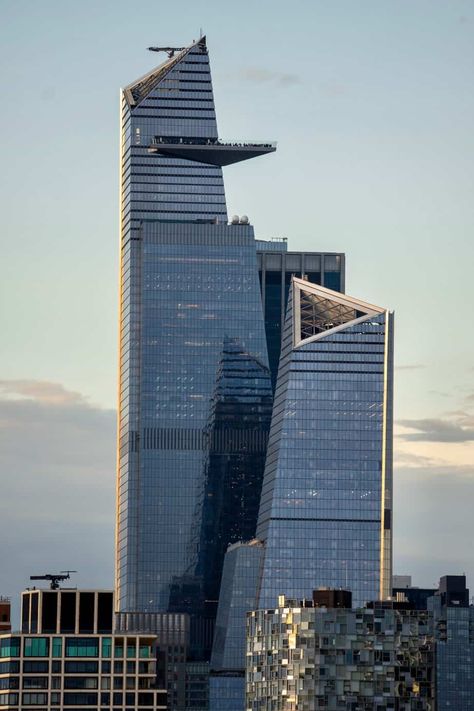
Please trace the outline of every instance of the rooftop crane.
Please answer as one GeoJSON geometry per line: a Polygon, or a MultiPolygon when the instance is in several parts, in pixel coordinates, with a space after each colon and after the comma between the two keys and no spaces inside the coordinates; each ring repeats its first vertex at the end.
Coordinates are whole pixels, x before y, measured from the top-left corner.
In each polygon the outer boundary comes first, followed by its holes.
{"type": "Polygon", "coordinates": [[[60,587],[59,583],[64,581],[70,579],[70,573],[78,573],[74,570],[64,570],[57,574],[53,574],[35,575],[30,576],[30,580],[45,580],[50,581],[50,590],[56,590],[60,587]]]}
{"type": "Polygon", "coordinates": [[[171,58],[174,56],[175,52],[181,51],[186,48],[182,47],[148,47],[149,52],[150,51],[157,52],[165,52],[167,53],[169,58],[171,58]]]}

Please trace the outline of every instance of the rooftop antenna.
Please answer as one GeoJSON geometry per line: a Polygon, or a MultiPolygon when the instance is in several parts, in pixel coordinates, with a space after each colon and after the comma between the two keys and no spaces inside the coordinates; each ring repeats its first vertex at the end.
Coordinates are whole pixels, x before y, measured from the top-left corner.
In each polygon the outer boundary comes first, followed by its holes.
{"type": "Polygon", "coordinates": [[[167,53],[169,58],[172,58],[176,52],[182,51],[185,47],[157,47],[151,46],[153,47],[148,47],[148,50],[154,52],[163,52],[167,53]]]}
{"type": "Polygon", "coordinates": [[[30,580],[45,580],[50,581],[50,590],[58,590],[60,586],[59,583],[64,581],[70,579],[70,573],[78,573],[74,570],[63,570],[58,574],[54,574],[34,575],[30,576],[30,580]]]}

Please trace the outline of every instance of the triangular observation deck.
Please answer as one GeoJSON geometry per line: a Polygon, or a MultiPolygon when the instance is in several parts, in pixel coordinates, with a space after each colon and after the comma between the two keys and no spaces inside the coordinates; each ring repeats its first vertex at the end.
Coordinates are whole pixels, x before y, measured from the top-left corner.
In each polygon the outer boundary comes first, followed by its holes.
{"type": "Polygon", "coordinates": [[[293,277],[292,281],[293,327],[293,346],[297,347],[324,337],[330,332],[335,332],[341,330],[347,326],[384,313],[386,309],[379,307],[312,283],[300,278],[293,277]]]}

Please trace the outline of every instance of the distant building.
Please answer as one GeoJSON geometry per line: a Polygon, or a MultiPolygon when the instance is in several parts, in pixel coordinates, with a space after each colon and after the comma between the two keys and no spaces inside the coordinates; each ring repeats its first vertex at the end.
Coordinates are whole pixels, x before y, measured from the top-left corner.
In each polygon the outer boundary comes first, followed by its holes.
{"type": "Polygon", "coordinates": [[[91,590],[83,591],[62,589],[58,590],[28,590],[22,594],[22,632],[0,635],[0,709],[32,710],[41,711],[63,708],[89,709],[98,711],[106,708],[121,711],[137,711],[147,708],[164,710],[168,708],[166,690],[157,686],[156,636],[151,634],[117,634],[113,632],[113,592],[91,590]]]}
{"type": "Polygon", "coordinates": [[[392,595],[395,600],[405,600],[409,602],[417,609],[427,609],[427,600],[437,592],[437,588],[420,588],[412,585],[412,578],[408,575],[394,575],[392,581],[392,595]]]}
{"type": "Polygon", "coordinates": [[[436,673],[437,711],[472,711],[474,707],[474,607],[469,604],[469,591],[466,587],[466,579],[464,575],[449,575],[441,578],[438,592],[428,600],[428,608],[433,615],[434,633],[436,644],[436,673]]]}
{"type": "Polygon", "coordinates": [[[115,618],[115,633],[123,635],[138,635],[151,634],[156,636],[155,646],[157,663],[156,676],[156,683],[159,688],[167,689],[168,694],[167,699],[169,709],[182,709],[187,708],[187,699],[199,695],[200,699],[205,699],[204,703],[200,705],[196,703],[192,708],[196,711],[207,708],[208,682],[206,677],[204,682],[200,683],[202,669],[207,667],[208,663],[204,662],[197,668],[192,659],[190,644],[191,625],[192,621],[189,615],[185,613],[136,613],[116,613],[115,618]]]}
{"type": "Polygon", "coordinates": [[[355,610],[342,607],[317,606],[324,601],[339,600],[339,604],[350,604],[350,593],[318,596],[317,590],[314,600],[289,600],[283,596],[279,597],[276,609],[257,610],[248,614],[247,636],[246,711],[316,711],[320,709],[335,711],[431,711],[434,707],[434,641],[430,631],[429,612],[410,609],[408,605],[391,602],[377,602],[355,610]]]}
{"type": "Polygon", "coordinates": [[[11,630],[11,602],[9,597],[0,596],[0,633],[7,632],[11,630]]]}
{"type": "Polygon", "coordinates": [[[256,240],[259,275],[262,297],[269,363],[273,388],[276,384],[286,310],[292,276],[305,279],[314,284],[318,284],[336,291],[345,292],[345,257],[344,253],[322,252],[301,252],[287,251],[287,240],[256,240]]]}

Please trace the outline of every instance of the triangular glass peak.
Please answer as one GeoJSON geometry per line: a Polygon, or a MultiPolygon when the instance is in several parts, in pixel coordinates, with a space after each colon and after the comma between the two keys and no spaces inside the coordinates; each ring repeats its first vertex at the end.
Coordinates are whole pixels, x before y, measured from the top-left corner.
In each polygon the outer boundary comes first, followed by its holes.
{"type": "Polygon", "coordinates": [[[383,313],[385,309],[372,305],[318,285],[313,284],[305,280],[293,277],[292,285],[293,289],[293,301],[294,347],[326,335],[330,331],[338,330],[357,320],[383,313]]]}
{"type": "Polygon", "coordinates": [[[197,42],[194,42],[189,46],[181,50],[160,65],[149,72],[128,86],[124,90],[124,95],[129,105],[132,109],[143,101],[167,74],[172,69],[188,54],[193,47],[200,46],[203,51],[207,52],[206,43],[206,37],[202,36],[197,42]]]}

